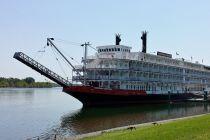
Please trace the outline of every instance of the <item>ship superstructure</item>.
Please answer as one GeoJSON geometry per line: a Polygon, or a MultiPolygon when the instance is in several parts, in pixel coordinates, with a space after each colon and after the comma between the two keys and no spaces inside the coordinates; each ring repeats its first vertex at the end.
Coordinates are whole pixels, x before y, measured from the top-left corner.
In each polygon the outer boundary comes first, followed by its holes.
{"type": "MultiPolygon", "coordinates": [[[[195,93],[202,92],[210,86],[210,67],[197,63],[188,62],[184,59],[173,59],[171,54],[161,52],[157,52],[157,55],[146,53],[144,45],[142,51],[136,52],[131,52],[131,47],[122,45],[108,45],[106,46],[97,46],[97,53],[93,56],[87,57],[86,72],[86,84],[92,86],[102,88],[114,89],[135,90],[145,90],[149,94],[168,94],[168,92],[173,93],[195,93]]],[[[79,76],[73,76],[73,80],[82,82],[83,77],[79,76]]],[[[77,70],[82,71],[83,67],[81,66],[77,66],[77,70]]],[[[147,33],[143,33],[142,37],[143,35],[147,33]]]]}

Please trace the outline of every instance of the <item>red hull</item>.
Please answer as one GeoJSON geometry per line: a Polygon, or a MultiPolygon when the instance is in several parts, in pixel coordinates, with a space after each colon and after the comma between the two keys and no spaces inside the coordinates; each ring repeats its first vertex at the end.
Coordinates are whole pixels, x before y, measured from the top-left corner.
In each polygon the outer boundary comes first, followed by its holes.
{"type": "Polygon", "coordinates": [[[68,86],[70,87],[66,87],[65,86],[64,91],[77,92],[85,94],[86,93],[93,94],[97,94],[112,95],[128,96],[135,95],[140,95],[145,96],[147,95],[145,91],[143,90],[127,90],[115,89],[111,89],[97,88],[89,86],[68,86]]]}
{"type": "Polygon", "coordinates": [[[82,102],[84,106],[98,106],[115,105],[119,105],[123,104],[127,105],[130,104],[149,103],[160,103],[174,101],[181,101],[195,97],[199,97],[195,95],[190,93],[178,94],[151,94],[147,94],[146,91],[140,90],[135,90],[137,91],[131,90],[111,89],[93,88],[95,87],[85,86],[68,86],[70,87],[65,87],[64,86],[63,91],[71,95],[76,98],[82,102]]]}

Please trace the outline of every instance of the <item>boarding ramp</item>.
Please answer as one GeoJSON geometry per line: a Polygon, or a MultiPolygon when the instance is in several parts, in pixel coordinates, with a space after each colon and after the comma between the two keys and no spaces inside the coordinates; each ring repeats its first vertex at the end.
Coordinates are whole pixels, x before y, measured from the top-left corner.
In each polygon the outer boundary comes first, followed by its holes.
{"type": "Polygon", "coordinates": [[[43,75],[55,82],[63,87],[71,86],[72,84],[67,80],[63,78],[54,72],[44,66],[28,56],[22,52],[16,52],[13,57],[23,63],[36,71],[42,75],[43,75]]]}

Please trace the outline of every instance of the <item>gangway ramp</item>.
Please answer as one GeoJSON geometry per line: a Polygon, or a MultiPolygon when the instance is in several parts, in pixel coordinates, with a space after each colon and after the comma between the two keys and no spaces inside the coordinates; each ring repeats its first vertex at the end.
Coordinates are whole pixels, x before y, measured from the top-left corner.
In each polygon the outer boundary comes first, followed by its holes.
{"type": "Polygon", "coordinates": [[[71,82],[70,82],[57,74],[44,66],[28,56],[22,52],[16,52],[13,57],[23,63],[36,71],[41,74],[45,76],[55,82],[63,87],[71,86],[72,85],[71,82]]]}

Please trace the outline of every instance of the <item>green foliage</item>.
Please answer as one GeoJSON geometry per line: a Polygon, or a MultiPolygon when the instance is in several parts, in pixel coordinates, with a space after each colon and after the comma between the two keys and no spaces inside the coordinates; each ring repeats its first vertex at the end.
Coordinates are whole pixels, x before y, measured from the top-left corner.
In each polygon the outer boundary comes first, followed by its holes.
{"type": "Polygon", "coordinates": [[[0,77],[0,88],[11,87],[26,88],[43,88],[50,87],[48,88],[53,87],[57,87],[58,85],[54,83],[46,82],[35,82],[35,79],[31,77],[28,77],[24,79],[12,78],[6,78],[0,77]]]}
{"type": "Polygon", "coordinates": [[[28,78],[23,79],[26,83],[31,84],[35,82],[35,79],[31,77],[26,77],[28,78]]]}
{"type": "Polygon", "coordinates": [[[196,140],[209,140],[210,138],[210,115],[206,115],[202,116],[193,118],[174,121],[157,125],[151,125],[147,126],[139,127],[135,130],[122,130],[104,133],[98,136],[85,138],[83,139],[92,140],[123,140],[161,140],[191,140],[189,139],[196,140]]]}

